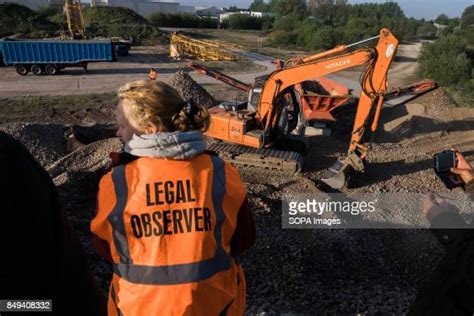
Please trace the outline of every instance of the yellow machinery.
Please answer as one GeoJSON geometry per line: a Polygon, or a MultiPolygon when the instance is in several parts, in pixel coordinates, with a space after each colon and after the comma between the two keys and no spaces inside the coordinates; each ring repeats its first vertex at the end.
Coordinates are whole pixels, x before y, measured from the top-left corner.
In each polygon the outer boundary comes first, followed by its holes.
{"type": "Polygon", "coordinates": [[[239,59],[236,55],[229,51],[232,45],[228,44],[223,44],[222,42],[205,40],[197,40],[181,34],[173,33],[171,37],[170,50],[170,56],[174,58],[188,57],[197,58],[203,61],[209,60],[218,61],[233,61],[239,59]]]}
{"type": "Polygon", "coordinates": [[[66,0],[65,2],[64,9],[67,19],[69,33],[67,37],[74,39],[85,39],[84,28],[84,23],[82,11],[81,1],[79,0],[76,3],[72,0],[66,0]]]}

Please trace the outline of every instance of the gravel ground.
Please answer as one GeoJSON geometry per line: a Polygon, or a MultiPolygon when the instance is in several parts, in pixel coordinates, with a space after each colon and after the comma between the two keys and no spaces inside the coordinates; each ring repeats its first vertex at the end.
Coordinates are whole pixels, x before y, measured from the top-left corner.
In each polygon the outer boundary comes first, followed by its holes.
{"type": "MultiPolygon", "coordinates": [[[[250,168],[240,168],[257,224],[257,243],[242,257],[248,285],[247,313],[290,314],[405,314],[415,298],[417,291],[445,253],[428,230],[281,230],[281,197],[287,193],[318,193],[331,191],[319,180],[324,169],[344,155],[347,149],[349,130],[346,123],[353,119],[353,111],[348,108],[335,126],[333,137],[317,136],[309,139],[310,150],[305,159],[305,168],[301,174],[293,176],[250,168]]],[[[453,146],[467,153],[468,159],[474,159],[474,111],[456,106],[442,90],[437,90],[405,105],[384,109],[380,129],[368,158],[366,172],[352,178],[343,192],[410,192],[447,191],[432,173],[432,154],[453,146]]],[[[93,213],[98,180],[109,166],[108,152],[120,150],[122,144],[108,132],[99,133],[98,128],[87,124],[81,127],[58,123],[49,124],[29,123],[3,123],[0,127],[21,141],[50,173],[61,194],[71,222],[78,233],[90,260],[90,264],[104,291],[107,291],[110,269],[94,254],[89,241],[89,224],[93,213]],[[72,130],[77,135],[75,145],[71,148],[69,136],[72,130]]],[[[111,114],[108,118],[101,116],[101,124],[113,123],[112,111],[106,111],[111,114]]],[[[114,125],[107,125],[110,130],[114,125]]]]}

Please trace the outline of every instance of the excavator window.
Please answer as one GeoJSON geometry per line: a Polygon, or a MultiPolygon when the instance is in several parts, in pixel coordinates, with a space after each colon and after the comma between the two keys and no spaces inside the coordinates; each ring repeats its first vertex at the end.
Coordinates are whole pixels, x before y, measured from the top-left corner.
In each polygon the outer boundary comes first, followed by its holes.
{"type": "Polygon", "coordinates": [[[249,104],[248,104],[251,109],[252,110],[256,111],[261,95],[262,89],[260,88],[253,88],[250,94],[249,104]]]}

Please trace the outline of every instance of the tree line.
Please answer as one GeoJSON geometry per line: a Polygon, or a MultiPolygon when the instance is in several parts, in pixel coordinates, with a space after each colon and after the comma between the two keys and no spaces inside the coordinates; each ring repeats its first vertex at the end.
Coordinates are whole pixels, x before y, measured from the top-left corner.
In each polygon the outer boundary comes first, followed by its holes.
{"type": "Polygon", "coordinates": [[[441,85],[452,89],[473,107],[474,105],[474,5],[466,8],[460,18],[450,18],[444,14],[439,15],[434,21],[406,17],[402,9],[396,2],[349,4],[344,0],[311,0],[307,2],[303,0],[271,0],[268,4],[261,0],[254,0],[249,9],[259,11],[268,11],[274,13],[274,20],[268,32],[273,45],[291,49],[300,49],[315,52],[329,49],[339,44],[355,42],[378,34],[379,30],[384,27],[390,29],[400,41],[408,41],[421,38],[431,40],[423,45],[420,57],[418,76],[433,79],[441,85]],[[438,29],[433,23],[441,24],[442,28],[438,29]]]}
{"type": "Polygon", "coordinates": [[[436,80],[441,85],[447,87],[454,91],[467,105],[474,107],[474,5],[466,8],[460,18],[450,19],[445,15],[441,15],[434,21],[440,24],[447,25],[436,41],[424,44],[420,55],[419,72],[420,76],[436,80]]]}

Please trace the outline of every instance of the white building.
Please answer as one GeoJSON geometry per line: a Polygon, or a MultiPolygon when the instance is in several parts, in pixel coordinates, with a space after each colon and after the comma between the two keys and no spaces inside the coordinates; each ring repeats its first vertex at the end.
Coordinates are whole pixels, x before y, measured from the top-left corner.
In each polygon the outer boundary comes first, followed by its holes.
{"type": "Polygon", "coordinates": [[[62,0],[0,0],[0,4],[7,4],[12,3],[22,5],[28,7],[33,10],[36,10],[42,7],[46,7],[50,4],[57,3],[64,3],[64,1],[62,0]]]}
{"type": "Polygon", "coordinates": [[[268,12],[261,12],[255,11],[251,11],[250,14],[253,17],[261,18],[266,17],[271,17],[272,15],[272,13],[268,12]]]}
{"type": "Polygon", "coordinates": [[[258,18],[264,18],[262,17],[272,16],[272,14],[267,12],[249,11],[239,11],[237,12],[226,12],[219,15],[219,22],[221,23],[225,20],[229,18],[231,16],[237,14],[247,15],[258,18]]]}

